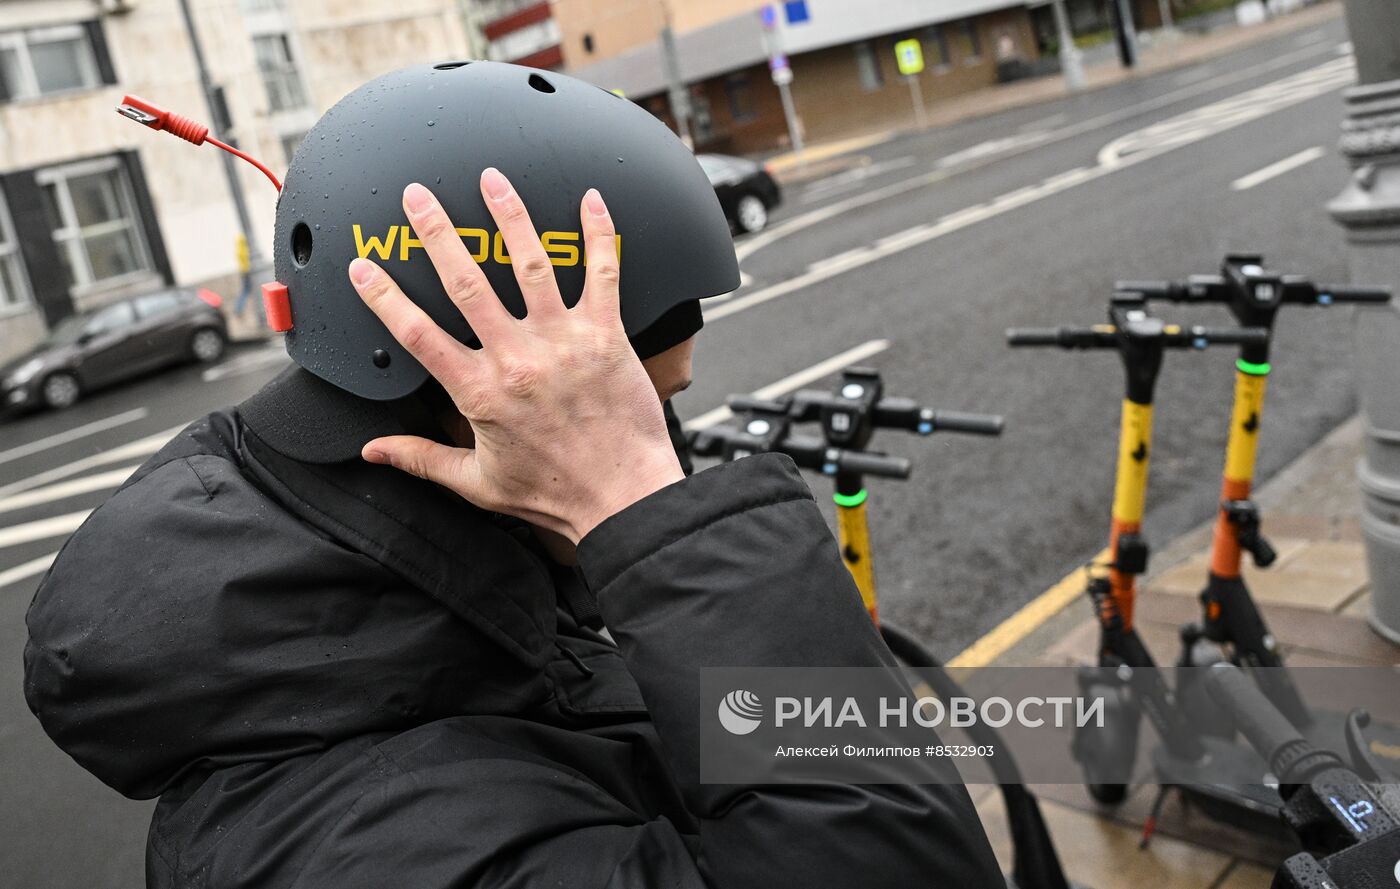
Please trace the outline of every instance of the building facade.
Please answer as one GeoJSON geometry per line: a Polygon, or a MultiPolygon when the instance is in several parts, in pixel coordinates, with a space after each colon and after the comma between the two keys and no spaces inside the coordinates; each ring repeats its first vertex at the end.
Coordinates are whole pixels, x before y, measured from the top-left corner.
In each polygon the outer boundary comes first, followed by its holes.
{"type": "MultiPolygon", "coordinates": [[[[172,284],[211,286],[228,297],[237,293],[237,220],[217,149],[190,145],[166,134],[154,134],[113,113],[125,93],[138,95],[202,122],[211,122],[177,0],[0,0],[0,361],[21,353],[64,317],[126,295],[172,284]]],[[[285,169],[302,137],[329,105],[366,80],[395,67],[468,54],[461,7],[456,0],[397,0],[392,6],[368,0],[188,0],[213,80],[222,90],[237,144],[276,171],[285,169]]],[[[257,170],[239,162],[238,177],[252,217],[252,235],[264,256],[270,256],[276,192],[257,170]]]]}
{"type": "Polygon", "coordinates": [[[562,66],[563,59],[559,24],[554,15],[555,4],[547,0],[461,0],[472,39],[472,52],[475,57],[553,70],[562,66]]]}
{"type": "Polygon", "coordinates": [[[853,0],[811,0],[776,4],[766,24],[760,12],[769,3],[756,0],[557,0],[555,14],[560,23],[566,70],[609,89],[618,89],[672,125],[666,67],[657,35],[668,19],[676,34],[677,61],[692,107],[691,132],[696,149],[748,154],[786,146],[789,132],[770,69],[770,56],[783,55],[792,74],[791,90],[802,135],[811,142],[904,123],[911,116],[910,91],[897,66],[895,43],[913,38],[919,40],[926,68],[917,76],[925,102],[930,108],[942,98],[983,88],[1030,70],[1041,55],[1026,0],[885,0],[877,5],[853,0]]]}

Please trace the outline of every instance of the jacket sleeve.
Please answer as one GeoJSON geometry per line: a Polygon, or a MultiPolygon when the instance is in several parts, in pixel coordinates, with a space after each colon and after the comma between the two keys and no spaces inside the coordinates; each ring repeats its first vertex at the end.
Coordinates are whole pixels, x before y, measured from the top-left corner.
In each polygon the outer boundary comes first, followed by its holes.
{"type": "MultiPolygon", "coordinates": [[[[889,785],[720,785],[699,783],[699,746],[701,705],[698,672],[703,667],[770,666],[890,667],[894,662],[865,612],[833,538],[807,488],[789,458],[767,454],[716,467],[668,487],[605,521],[580,543],[580,565],[645,700],[690,809],[701,823],[697,864],[705,884],[713,889],[794,885],[809,887],[999,887],[1004,882],[965,787],[952,783],[889,785]]],[[[926,769],[952,768],[943,760],[926,760],[926,769]]]]}

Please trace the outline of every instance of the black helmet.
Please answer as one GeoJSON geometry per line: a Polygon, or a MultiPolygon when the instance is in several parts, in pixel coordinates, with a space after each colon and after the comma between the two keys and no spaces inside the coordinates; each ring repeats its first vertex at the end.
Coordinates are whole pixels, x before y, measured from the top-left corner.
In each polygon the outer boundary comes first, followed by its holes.
{"type": "Polygon", "coordinates": [[[622,319],[634,346],[662,319],[684,311],[698,320],[697,299],[734,290],[740,279],[729,227],[712,188],[691,152],[662,124],[632,102],[575,78],[503,63],[475,61],[418,66],[395,71],[359,87],[330,109],[304,138],[287,174],[276,215],[275,270],[290,305],[287,351],[298,364],[336,386],[367,399],[386,400],[410,394],[428,378],[425,369],[402,348],[359,298],[347,279],[347,264],[358,255],[376,260],[435,322],[463,342],[475,344],[471,331],[447,295],[401,209],[401,189],[414,180],[433,190],[504,304],[519,317],[526,310],[506,252],[479,192],[479,176],[486,166],[499,167],[519,192],[553,261],[564,302],[572,306],[581,294],[585,271],[579,221],[580,202],[588,187],[598,188],[607,203],[619,235],[622,319]]]}

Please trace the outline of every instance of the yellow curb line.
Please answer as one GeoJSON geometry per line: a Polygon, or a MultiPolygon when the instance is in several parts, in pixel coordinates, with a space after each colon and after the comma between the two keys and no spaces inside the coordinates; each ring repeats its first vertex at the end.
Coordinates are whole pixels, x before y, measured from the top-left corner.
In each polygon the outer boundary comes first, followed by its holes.
{"type": "MultiPolygon", "coordinates": [[[[974,669],[987,666],[1021,641],[1083,593],[1087,583],[1086,567],[1081,567],[1068,575],[1021,608],[948,662],[946,667],[974,669]]],[[[1109,551],[1105,549],[1091,559],[1090,563],[1101,563],[1108,559],[1109,551]]]]}

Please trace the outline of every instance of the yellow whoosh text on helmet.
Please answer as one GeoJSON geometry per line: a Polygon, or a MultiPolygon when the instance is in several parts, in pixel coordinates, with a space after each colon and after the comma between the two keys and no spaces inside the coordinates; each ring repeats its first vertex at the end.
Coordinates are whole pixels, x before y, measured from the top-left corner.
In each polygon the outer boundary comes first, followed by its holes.
{"type": "MultiPolygon", "coordinates": [[[[375,258],[381,261],[409,261],[412,251],[423,247],[408,225],[391,225],[383,236],[375,235],[366,236],[360,224],[353,224],[353,230],[358,258],[375,258]]],[[[459,227],[454,230],[468,247],[470,253],[477,264],[490,260],[507,266],[512,262],[500,231],[492,233],[484,229],[459,227]]],[[[554,266],[586,266],[586,255],[580,247],[581,236],[580,232],[548,231],[541,234],[541,243],[554,266]]],[[[616,235],[616,243],[619,260],[621,253],[621,235],[616,235]]]]}

